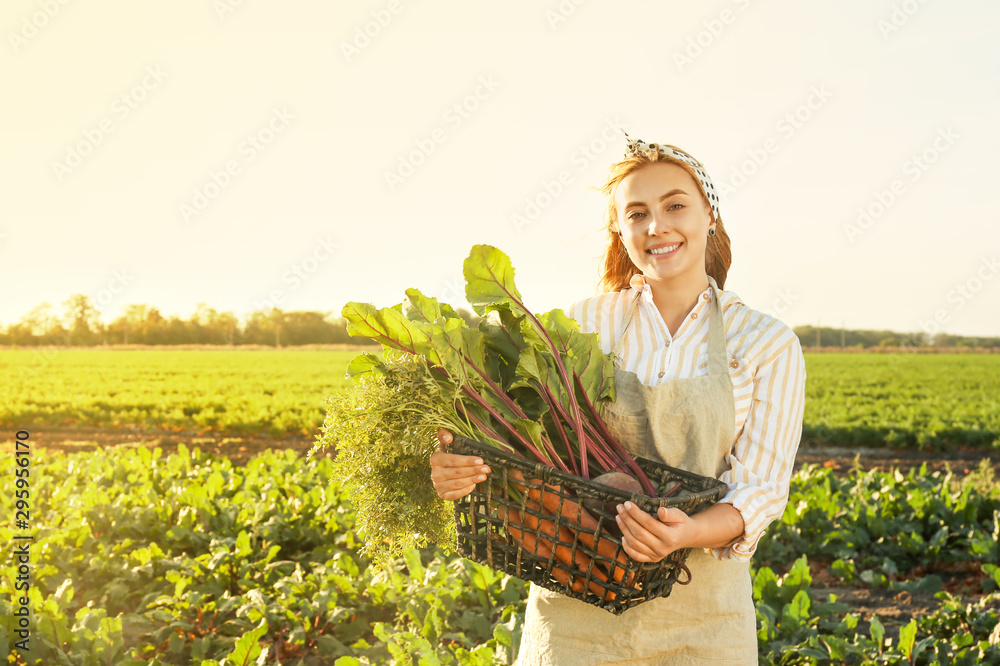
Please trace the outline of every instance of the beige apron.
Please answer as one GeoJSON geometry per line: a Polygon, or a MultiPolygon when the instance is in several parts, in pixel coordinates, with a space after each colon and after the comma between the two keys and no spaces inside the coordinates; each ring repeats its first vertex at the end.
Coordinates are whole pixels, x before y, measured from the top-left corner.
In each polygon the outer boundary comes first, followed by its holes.
{"type": "MultiPolygon", "coordinates": [[[[675,584],[669,597],[649,600],[617,616],[584,602],[531,584],[517,663],[521,666],[547,665],[566,666],[598,664],[689,665],[702,664],[744,666],[757,663],[756,619],[748,563],[718,559],[701,549],[692,549],[686,562],[693,577],[688,585],[675,584]]],[[[735,402],[727,362],[722,313],[715,281],[709,276],[713,297],[708,339],[708,375],[674,380],[655,386],[642,385],[634,372],[615,369],[616,397],[606,420],[609,430],[633,454],[717,479],[728,467],[725,461],[735,438],[735,402]]],[[[626,330],[641,295],[637,294],[626,315],[626,330]]],[[[624,330],[613,350],[617,361],[624,336],[624,330]]]]}

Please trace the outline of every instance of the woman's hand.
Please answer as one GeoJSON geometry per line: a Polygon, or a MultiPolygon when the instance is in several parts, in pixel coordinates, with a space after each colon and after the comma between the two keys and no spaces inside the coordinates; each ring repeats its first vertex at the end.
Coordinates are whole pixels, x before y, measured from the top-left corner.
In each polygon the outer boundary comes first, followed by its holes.
{"type": "Polygon", "coordinates": [[[729,545],[743,534],[744,522],[741,513],[731,504],[716,504],[692,517],[677,508],[659,508],[655,519],[630,501],[618,506],[617,522],[623,534],[622,544],[624,549],[632,559],[642,562],[657,562],[673,552],[683,548],[711,548],[729,545]]]}
{"type": "Polygon", "coordinates": [[[622,505],[618,505],[617,523],[622,532],[622,547],[633,560],[640,562],[657,562],[677,550],[685,547],[693,538],[694,527],[692,519],[679,509],[660,507],[656,519],[631,502],[626,502],[622,505]]]}
{"type": "Polygon", "coordinates": [[[484,481],[491,470],[482,459],[474,456],[451,454],[444,452],[444,446],[453,442],[453,436],[448,430],[440,429],[436,432],[438,440],[438,451],[433,454],[430,459],[431,469],[431,480],[438,494],[442,499],[453,501],[470,494],[478,482],[484,481]]]}

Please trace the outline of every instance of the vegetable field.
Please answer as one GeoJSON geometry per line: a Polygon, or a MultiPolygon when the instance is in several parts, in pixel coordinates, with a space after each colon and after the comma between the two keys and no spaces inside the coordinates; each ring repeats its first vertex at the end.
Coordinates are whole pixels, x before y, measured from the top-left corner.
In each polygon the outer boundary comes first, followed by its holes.
{"type": "MultiPolygon", "coordinates": [[[[30,457],[30,653],[15,650],[18,562],[12,555],[0,561],[0,634],[10,647],[9,664],[507,664],[514,660],[527,585],[447,553],[442,544],[408,550],[383,573],[361,554],[354,504],[342,489],[328,483],[332,460],[284,450],[277,441],[243,465],[183,443],[171,455],[158,448],[110,448],[68,455],[32,446],[30,457]]],[[[761,664],[1000,664],[1000,492],[992,467],[985,463],[967,475],[916,468],[908,472],[804,466],[795,473],[786,512],[762,539],[752,564],[761,664]]],[[[323,422],[325,396],[346,385],[344,370],[355,352],[304,351],[192,351],[0,350],[0,364],[9,380],[0,389],[0,419],[11,460],[15,430],[25,429],[37,437],[55,428],[134,428],[196,439],[199,433],[312,437],[323,422]]],[[[996,356],[808,354],[806,439],[838,446],[884,446],[994,453],[998,450],[1000,361],[996,356]]],[[[4,516],[15,515],[15,477],[11,471],[0,504],[4,516]]],[[[0,532],[8,552],[21,530],[4,520],[0,532]]]]}
{"type": "MultiPolygon", "coordinates": [[[[144,448],[36,457],[33,466],[30,614],[32,654],[12,653],[10,663],[53,664],[507,664],[517,643],[526,594],[525,584],[434,548],[408,551],[388,574],[377,574],[359,554],[350,499],[326,482],[330,460],[304,460],[292,452],[266,452],[241,469],[222,459],[183,447],[170,458],[144,448]]],[[[1000,493],[988,468],[961,481],[942,474],[856,472],[839,479],[830,470],[814,467],[797,472],[784,520],[770,529],[753,568],[762,663],[975,664],[1000,662],[1000,573],[996,541],[1000,536],[1000,493]],[[933,607],[913,618],[861,613],[842,601],[858,589],[932,599],[933,607]]],[[[13,648],[12,590],[17,564],[6,559],[1,567],[4,593],[0,600],[0,632],[13,648]]],[[[5,516],[13,512],[10,495],[2,495],[5,516]]],[[[3,526],[0,533],[9,544],[15,531],[3,526]]]]}
{"type": "MultiPolygon", "coordinates": [[[[74,426],[129,427],[231,435],[262,433],[277,436],[316,434],[324,419],[323,397],[346,385],[345,367],[358,352],[293,350],[267,351],[113,351],[75,350],[0,350],[0,367],[10,379],[0,387],[0,424],[7,427],[70,427],[74,426]]],[[[932,451],[966,449],[1000,452],[1000,355],[958,354],[830,354],[806,354],[808,375],[803,442],[828,446],[915,448],[932,451]]]]}

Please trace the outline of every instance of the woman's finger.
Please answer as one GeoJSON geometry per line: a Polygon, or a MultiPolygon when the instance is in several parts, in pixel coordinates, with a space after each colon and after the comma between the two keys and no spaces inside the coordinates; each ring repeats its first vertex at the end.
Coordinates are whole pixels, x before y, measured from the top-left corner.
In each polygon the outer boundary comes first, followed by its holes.
{"type": "Polygon", "coordinates": [[[484,464],[479,466],[452,467],[432,466],[431,473],[431,477],[432,481],[439,482],[465,478],[471,482],[473,478],[489,474],[491,469],[484,464]]]}
{"type": "Polygon", "coordinates": [[[623,529],[623,535],[627,530],[633,548],[639,550],[645,549],[654,559],[664,556],[672,549],[668,542],[668,535],[663,524],[647,514],[631,502],[626,502],[619,511],[617,518],[619,526],[623,529]]]}
{"type": "Polygon", "coordinates": [[[622,543],[623,550],[634,560],[641,562],[647,562],[658,561],[659,557],[650,549],[644,545],[634,541],[627,536],[623,536],[622,543]]]}
{"type": "Polygon", "coordinates": [[[450,501],[454,501],[463,498],[475,489],[475,484],[469,486],[463,487],[456,490],[443,493],[439,492],[439,496],[443,499],[450,501]]]}
{"type": "Polygon", "coordinates": [[[627,501],[620,505],[621,509],[619,513],[630,520],[636,523],[646,530],[651,532],[655,532],[664,524],[656,518],[648,514],[632,502],[627,501]]]}
{"type": "Polygon", "coordinates": [[[448,470],[444,470],[439,474],[432,474],[431,479],[435,488],[449,490],[470,485],[480,483],[486,479],[486,473],[480,473],[453,475],[447,474],[448,470]]]}
{"type": "Polygon", "coordinates": [[[439,443],[439,449],[443,446],[450,444],[453,440],[453,435],[447,430],[442,428],[437,430],[436,435],[438,439],[439,443]]]}
{"type": "Polygon", "coordinates": [[[448,468],[457,468],[461,469],[472,468],[485,465],[481,457],[435,452],[430,458],[431,467],[448,468]]]}

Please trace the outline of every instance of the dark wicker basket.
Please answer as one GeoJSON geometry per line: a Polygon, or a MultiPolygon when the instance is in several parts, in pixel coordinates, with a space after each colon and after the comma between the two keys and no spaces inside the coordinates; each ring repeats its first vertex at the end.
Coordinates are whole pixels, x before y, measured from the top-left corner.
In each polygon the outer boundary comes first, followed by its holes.
{"type": "MultiPolygon", "coordinates": [[[[616,615],[649,599],[668,596],[674,583],[687,584],[691,575],[684,564],[690,549],[682,549],[655,563],[643,563],[632,560],[622,548],[615,516],[604,508],[605,503],[631,501],[654,517],[659,507],[676,507],[691,515],[717,503],[729,489],[723,482],[641,458],[635,459],[661,493],[681,483],[680,492],[668,498],[652,498],[642,494],[630,494],[550,467],[458,435],[448,448],[451,453],[480,456],[493,471],[472,493],[455,502],[459,554],[503,572],[602,608],[616,615]],[[589,564],[585,570],[565,564],[552,552],[545,556],[534,552],[508,531],[510,510],[568,528],[573,540],[558,539],[558,546],[568,549],[574,558],[584,555],[589,564]],[[598,526],[583,527],[560,515],[530,508],[507,495],[510,484],[557,495],[560,508],[563,501],[595,500],[588,509],[598,526]],[[518,481],[509,475],[512,469],[520,472],[524,480],[518,481]],[[563,569],[561,583],[552,573],[554,569],[563,569]],[[585,540],[603,554],[581,541],[580,534],[590,535],[585,540]]],[[[541,534],[551,544],[553,537],[515,522],[527,541],[541,534]]]]}

